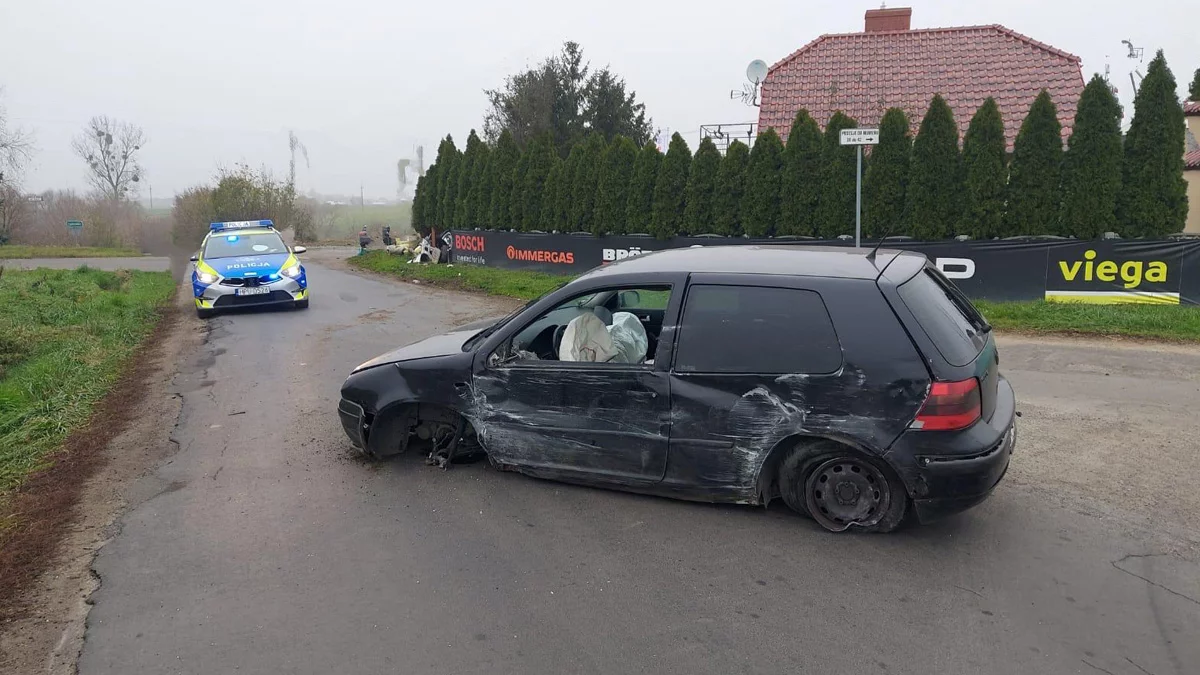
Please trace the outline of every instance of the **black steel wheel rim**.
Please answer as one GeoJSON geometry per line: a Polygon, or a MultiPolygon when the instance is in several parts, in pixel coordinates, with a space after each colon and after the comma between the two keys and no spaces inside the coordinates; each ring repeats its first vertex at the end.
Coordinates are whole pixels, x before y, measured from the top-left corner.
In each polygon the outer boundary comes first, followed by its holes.
{"type": "Polygon", "coordinates": [[[842,531],[854,525],[869,527],[878,523],[888,511],[891,499],[889,484],[881,470],[868,461],[851,457],[839,457],[822,462],[808,476],[805,487],[806,504],[811,515],[822,526],[832,531],[842,531]]]}

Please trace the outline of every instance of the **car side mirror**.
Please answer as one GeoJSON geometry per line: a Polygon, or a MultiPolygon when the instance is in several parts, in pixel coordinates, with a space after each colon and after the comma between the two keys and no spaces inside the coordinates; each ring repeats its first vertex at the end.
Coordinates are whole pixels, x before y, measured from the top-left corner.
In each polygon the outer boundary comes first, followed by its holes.
{"type": "Polygon", "coordinates": [[[194,254],[190,256],[189,260],[192,262],[196,262],[199,260],[199,256],[195,254],[194,254]]]}
{"type": "Polygon", "coordinates": [[[301,254],[306,253],[307,249],[303,246],[296,246],[292,249],[294,254],[301,254]]]}
{"type": "Polygon", "coordinates": [[[619,298],[619,307],[636,307],[640,302],[640,293],[635,290],[622,291],[619,298]]]}

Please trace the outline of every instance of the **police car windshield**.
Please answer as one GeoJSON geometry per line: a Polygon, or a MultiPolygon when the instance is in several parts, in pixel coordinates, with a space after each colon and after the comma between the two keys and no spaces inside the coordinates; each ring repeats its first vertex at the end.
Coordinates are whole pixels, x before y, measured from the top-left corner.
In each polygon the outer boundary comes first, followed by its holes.
{"type": "Polygon", "coordinates": [[[275,254],[288,252],[286,246],[279,235],[273,232],[252,234],[242,233],[215,233],[210,236],[204,252],[204,258],[209,259],[275,254]]]}

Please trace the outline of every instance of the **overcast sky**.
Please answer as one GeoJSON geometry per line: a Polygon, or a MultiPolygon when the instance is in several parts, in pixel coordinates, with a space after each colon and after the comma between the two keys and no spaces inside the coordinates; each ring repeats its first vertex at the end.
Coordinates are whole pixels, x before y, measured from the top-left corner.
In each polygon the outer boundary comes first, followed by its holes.
{"type": "MultiPolygon", "coordinates": [[[[729,99],[729,91],[741,87],[747,62],[758,57],[772,64],[822,33],[861,32],[864,12],[878,2],[771,0],[747,3],[700,0],[611,0],[607,2],[402,0],[3,0],[0,5],[0,82],[11,123],[35,132],[38,152],[25,180],[29,189],[84,188],[83,163],[71,154],[69,142],[91,115],[104,114],[142,125],[149,139],[142,160],[157,200],[209,179],[219,167],[242,161],[287,172],[287,130],[294,130],[310,152],[311,169],[297,172],[300,188],[355,194],[363,184],[367,196],[392,197],[396,192],[395,162],[424,144],[429,162],[438,137],[451,132],[460,144],[471,127],[480,127],[486,102],[483,90],[499,85],[507,75],[554,52],[567,38],[581,43],[593,65],[610,65],[644,101],[656,125],[682,132],[694,149],[701,123],[754,121],[758,110],[729,99]]],[[[1183,92],[1200,62],[1196,1],[1016,0],[983,3],[964,0],[924,0],[888,6],[913,6],[913,28],[999,23],[1083,58],[1085,79],[1109,63],[1123,102],[1129,104],[1131,62],[1121,39],[1146,48],[1145,67],[1156,48],[1163,48],[1183,92]]]]}

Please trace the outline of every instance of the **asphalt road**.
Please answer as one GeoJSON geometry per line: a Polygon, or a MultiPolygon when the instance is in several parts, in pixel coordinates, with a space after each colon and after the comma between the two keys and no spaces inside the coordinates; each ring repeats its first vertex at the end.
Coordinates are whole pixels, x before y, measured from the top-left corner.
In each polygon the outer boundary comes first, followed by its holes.
{"type": "MultiPolygon", "coordinates": [[[[783,508],[715,507],[544,482],[474,464],[439,471],[412,457],[375,465],[355,458],[334,413],[341,381],[353,366],[379,352],[497,310],[490,301],[369,279],[310,263],[311,310],[218,317],[204,351],[176,379],[185,402],[175,435],[181,450],[150,479],[159,493],[125,515],[120,533],[102,549],[94,568],[101,578],[80,663],[80,673],[721,673],[1090,673],[1176,675],[1200,672],[1200,571],[1194,554],[1200,531],[1188,517],[1156,519],[1152,501],[1126,507],[1072,486],[1088,473],[1060,476],[1043,467],[1061,451],[1087,455],[1099,416],[1139,411],[1143,422],[1159,428],[1200,399],[1193,379],[1146,380],[1137,364],[1155,358],[1155,372],[1200,372],[1196,354],[1144,356],[1139,352],[1092,353],[1112,374],[1081,366],[1087,353],[1070,346],[1015,343],[1002,351],[1002,364],[1029,409],[1011,477],[985,505],[959,518],[886,536],[833,536],[783,508]]],[[[1128,484],[1153,486],[1172,478],[1149,470],[1128,484]]]]}
{"type": "Polygon", "coordinates": [[[154,271],[169,271],[171,267],[171,261],[170,257],[142,256],[136,257],[63,258],[44,258],[14,259],[0,260],[0,265],[25,270],[40,268],[61,269],[74,269],[85,265],[91,268],[108,271],[127,270],[154,271]]]}

